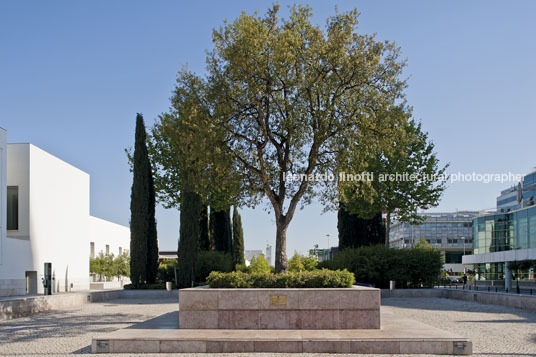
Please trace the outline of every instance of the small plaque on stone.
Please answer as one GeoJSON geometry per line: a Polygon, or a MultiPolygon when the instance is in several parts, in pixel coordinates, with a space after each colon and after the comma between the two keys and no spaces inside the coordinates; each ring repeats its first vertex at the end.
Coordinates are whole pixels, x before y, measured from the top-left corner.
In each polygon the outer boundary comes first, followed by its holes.
{"type": "Polygon", "coordinates": [[[286,299],[286,295],[271,295],[270,298],[270,305],[280,306],[284,306],[287,305],[286,299]]]}

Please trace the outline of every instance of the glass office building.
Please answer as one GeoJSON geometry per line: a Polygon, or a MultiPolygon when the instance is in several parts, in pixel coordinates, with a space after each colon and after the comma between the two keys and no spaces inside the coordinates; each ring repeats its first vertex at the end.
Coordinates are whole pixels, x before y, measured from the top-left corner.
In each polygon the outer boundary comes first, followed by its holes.
{"type": "MultiPolygon", "coordinates": [[[[480,216],[473,220],[474,240],[474,255],[463,257],[464,264],[473,264],[476,280],[504,280],[507,276],[509,262],[524,262],[536,259],[536,207],[534,203],[534,197],[536,193],[536,171],[525,176],[520,184],[510,189],[502,191],[497,201],[497,213],[480,216]],[[510,197],[516,198],[513,201],[510,197]]],[[[521,280],[534,280],[534,268],[527,267],[526,269],[519,269],[516,273],[521,280]]]]}
{"type": "Polygon", "coordinates": [[[445,264],[444,268],[448,271],[459,272],[463,272],[462,257],[466,254],[472,254],[473,246],[473,220],[479,213],[475,211],[458,211],[460,212],[438,213],[426,213],[418,214],[425,218],[422,224],[416,225],[395,221],[393,223],[390,230],[390,246],[396,248],[407,248],[412,247],[422,239],[426,240],[431,246],[438,249],[442,252],[445,264]]]}

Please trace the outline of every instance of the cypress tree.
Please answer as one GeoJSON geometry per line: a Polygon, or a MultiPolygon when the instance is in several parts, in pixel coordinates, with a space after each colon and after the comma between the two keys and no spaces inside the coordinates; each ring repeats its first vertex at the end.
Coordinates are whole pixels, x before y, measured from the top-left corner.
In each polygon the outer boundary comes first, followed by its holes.
{"type": "MultiPolygon", "coordinates": [[[[221,210],[215,211],[214,214],[213,239],[215,250],[230,253],[232,253],[232,229],[230,213],[230,205],[228,208],[221,210]]],[[[212,218],[212,211],[211,216],[212,218]]]]}
{"type": "Polygon", "coordinates": [[[211,247],[209,233],[209,227],[208,206],[204,204],[201,206],[200,219],[200,232],[199,249],[203,251],[207,251],[211,250],[211,247]]]}
{"type": "Polygon", "coordinates": [[[339,233],[339,249],[350,248],[380,244],[385,241],[385,225],[384,225],[381,212],[379,212],[371,218],[362,218],[347,211],[344,207],[340,207],[338,213],[338,223],[337,225],[339,233]]]}
{"type": "Polygon", "coordinates": [[[233,209],[232,228],[232,234],[233,238],[232,240],[233,266],[236,266],[238,264],[245,264],[244,251],[244,245],[243,230],[242,226],[241,217],[239,214],[236,205],[233,209]]]}
{"type": "Polygon", "coordinates": [[[131,281],[134,286],[138,286],[143,283],[153,280],[156,276],[156,269],[155,265],[158,264],[158,252],[156,232],[155,211],[155,197],[151,166],[149,160],[146,142],[146,133],[143,118],[141,114],[137,114],[136,123],[134,155],[133,156],[133,181],[131,193],[131,215],[130,226],[131,234],[130,251],[131,261],[130,265],[131,277],[131,281]]]}
{"type": "Polygon", "coordinates": [[[209,223],[209,233],[210,249],[212,250],[216,250],[215,242],[216,232],[216,212],[214,208],[210,206],[209,223]]]}
{"type": "Polygon", "coordinates": [[[178,287],[183,288],[192,287],[195,277],[195,269],[197,258],[197,253],[199,245],[200,229],[201,198],[195,192],[183,192],[180,210],[180,226],[178,252],[178,287]]]}
{"type": "Polygon", "coordinates": [[[156,204],[155,195],[154,182],[152,174],[152,169],[149,172],[149,207],[148,220],[149,228],[147,236],[147,263],[146,267],[147,275],[147,282],[151,284],[156,282],[158,271],[158,252],[159,254],[157,235],[157,225],[155,215],[155,208],[156,204]]]}

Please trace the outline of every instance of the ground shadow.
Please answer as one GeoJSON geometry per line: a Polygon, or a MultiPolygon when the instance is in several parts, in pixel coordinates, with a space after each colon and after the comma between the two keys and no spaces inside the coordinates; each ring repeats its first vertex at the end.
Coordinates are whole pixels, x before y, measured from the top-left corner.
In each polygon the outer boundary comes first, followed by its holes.
{"type": "Polygon", "coordinates": [[[129,314],[122,313],[116,314],[107,314],[105,309],[102,314],[95,315],[95,314],[80,315],[80,311],[62,311],[60,316],[57,311],[53,312],[45,312],[27,317],[24,320],[18,319],[2,322],[0,325],[0,341],[4,343],[27,342],[43,338],[58,338],[73,337],[90,333],[107,333],[117,330],[119,325],[134,324],[143,319],[143,315],[133,313],[129,314]]]}

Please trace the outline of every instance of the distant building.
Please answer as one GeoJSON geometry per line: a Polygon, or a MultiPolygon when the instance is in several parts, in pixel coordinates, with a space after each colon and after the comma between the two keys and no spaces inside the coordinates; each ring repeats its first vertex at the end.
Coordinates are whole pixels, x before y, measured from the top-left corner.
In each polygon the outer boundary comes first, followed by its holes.
{"type": "Polygon", "coordinates": [[[245,263],[248,267],[253,257],[257,257],[264,253],[263,252],[262,250],[245,250],[245,263]]]}
{"type": "Polygon", "coordinates": [[[269,264],[272,265],[273,265],[272,260],[272,246],[268,244],[267,243],[265,257],[269,264]]]}
{"type": "MultiPolygon", "coordinates": [[[[536,207],[533,202],[536,192],[536,170],[524,176],[518,185],[503,191],[497,200],[497,213],[481,215],[473,220],[474,239],[474,255],[465,256],[463,260],[464,264],[470,264],[474,266],[476,280],[495,280],[504,281],[505,287],[511,289],[512,274],[507,263],[517,261],[536,260],[536,207]]],[[[528,268],[520,271],[519,278],[526,284],[534,284],[535,276],[533,268],[528,268]]]]}
{"type": "Polygon", "coordinates": [[[431,246],[440,250],[444,259],[444,268],[446,271],[459,272],[463,272],[462,257],[465,255],[472,254],[473,244],[473,220],[479,213],[475,211],[458,211],[460,212],[436,213],[420,213],[419,215],[425,217],[425,221],[419,225],[413,225],[398,221],[394,221],[391,226],[389,237],[390,247],[399,248],[403,248],[414,247],[422,238],[431,246]]]}
{"type": "Polygon", "coordinates": [[[316,258],[319,262],[332,259],[335,256],[339,249],[338,247],[333,247],[325,249],[319,248],[310,249],[309,251],[309,255],[315,256],[316,258]]]}
{"type": "Polygon", "coordinates": [[[176,251],[159,251],[158,258],[159,263],[163,261],[165,259],[178,259],[178,252],[176,251]]]}

